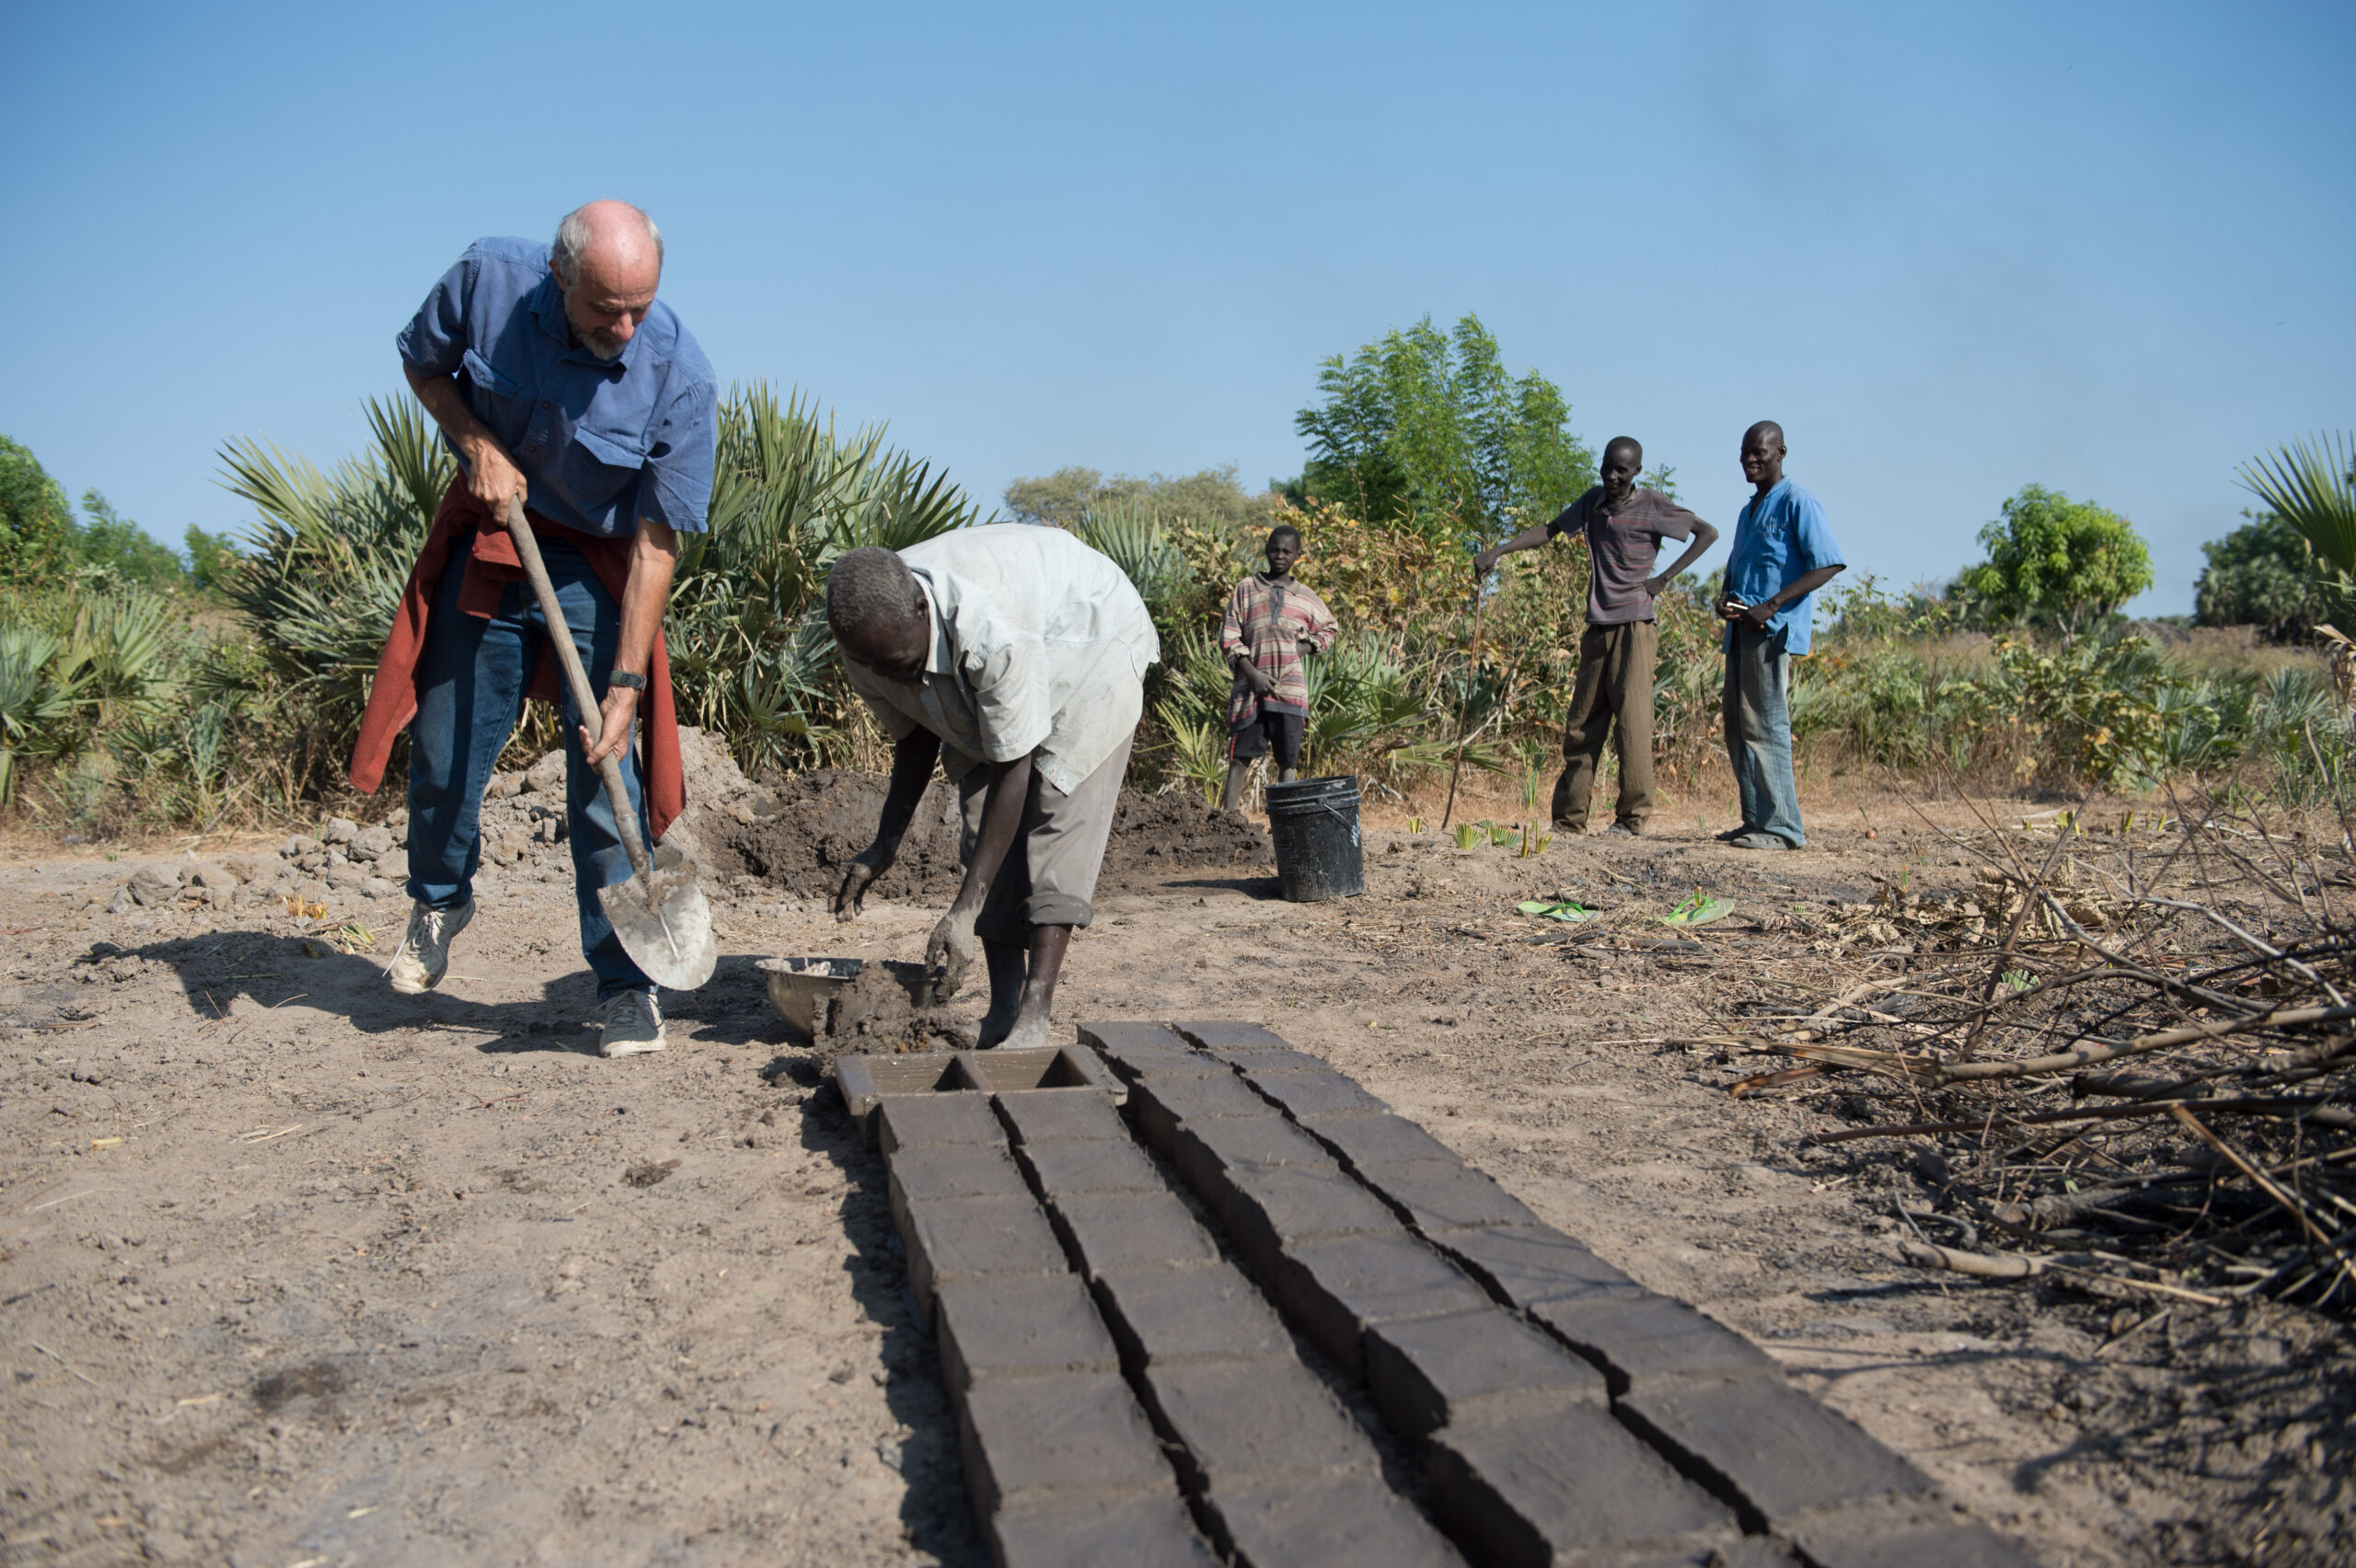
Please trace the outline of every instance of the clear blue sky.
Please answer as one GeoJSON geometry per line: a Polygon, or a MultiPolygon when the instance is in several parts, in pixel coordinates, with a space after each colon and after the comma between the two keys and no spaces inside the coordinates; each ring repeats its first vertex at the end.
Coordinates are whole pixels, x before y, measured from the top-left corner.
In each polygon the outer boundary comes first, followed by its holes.
{"type": "Polygon", "coordinates": [[[1318,361],[1423,316],[1481,315],[1516,372],[1533,366],[1564,386],[1582,436],[1635,433],[1703,516],[1728,525],[1744,494],[1733,457],[1744,425],[1772,416],[1790,432],[1793,476],[1822,497],[1853,565],[1901,583],[1957,570],[2004,496],[2035,480],[2127,513],[2152,540],[2159,584],[2137,609],[2188,611],[2200,544],[2236,522],[2235,465],[2289,435],[2355,424],[2356,8],[2347,5],[1334,6],[122,6],[100,2],[18,13],[0,119],[10,353],[0,419],[75,494],[92,485],[164,537],[244,520],[213,478],[220,442],[248,434],[329,460],[362,440],[361,398],[398,386],[392,338],[438,273],[479,234],[547,235],[570,205],[612,194],[647,206],[670,241],[664,289],[727,380],[760,377],[813,390],[851,422],[876,420],[992,503],[1009,479],[1069,464],[1171,474],[1232,461],[1249,483],[1299,469],[1292,414],[1311,397],[1318,361]]]}

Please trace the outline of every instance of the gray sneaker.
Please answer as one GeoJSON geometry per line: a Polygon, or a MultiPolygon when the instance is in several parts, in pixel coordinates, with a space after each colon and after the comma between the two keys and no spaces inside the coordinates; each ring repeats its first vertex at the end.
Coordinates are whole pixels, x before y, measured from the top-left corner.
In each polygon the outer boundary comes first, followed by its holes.
{"type": "Polygon", "coordinates": [[[618,994],[606,1004],[603,1039],[599,1054],[607,1058],[663,1051],[667,1043],[658,999],[653,992],[630,991],[618,994]]]}
{"type": "Polygon", "coordinates": [[[450,910],[435,910],[416,903],[403,941],[386,970],[390,986],[397,993],[413,995],[433,990],[447,972],[451,942],[469,924],[476,905],[471,901],[450,910]]]}

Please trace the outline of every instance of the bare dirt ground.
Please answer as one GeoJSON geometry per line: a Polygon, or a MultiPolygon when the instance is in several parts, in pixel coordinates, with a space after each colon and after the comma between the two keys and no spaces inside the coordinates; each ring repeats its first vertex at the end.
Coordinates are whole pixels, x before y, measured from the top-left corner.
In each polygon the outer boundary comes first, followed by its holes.
{"type": "MultiPolygon", "coordinates": [[[[398,998],[381,982],[407,904],[337,889],[309,918],[271,901],[106,910],[146,854],[19,846],[0,881],[0,1309],[7,1392],[0,1410],[0,1562],[272,1564],[980,1562],[932,1350],[913,1321],[882,1180],[808,1054],[786,1043],[751,965],[767,954],[916,957],[938,910],[930,903],[875,899],[856,927],[752,879],[714,896],[724,960],[704,992],[668,998],[673,1048],[661,1057],[599,1060],[568,883],[528,857],[483,871],[478,914],[438,994],[398,998]]],[[[1801,1150],[1838,1105],[1838,1082],[1738,1101],[1723,1086],[1760,1064],[1658,1041],[1720,1031],[1736,1003],[1771,994],[1790,938],[1711,934],[1703,951],[1579,958],[1512,907],[1532,894],[1661,909],[1698,885],[1751,910],[1860,899],[1901,870],[1922,890],[1969,884],[1963,857],[1893,807],[1878,838],[1835,819],[1800,853],[1735,852],[1665,811],[1652,839],[1560,841],[1536,859],[1377,826],[1363,899],[1291,906],[1253,869],[1143,866],[1120,877],[1067,967],[1063,1019],[1256,1019],[1350,1073],[1647,1286],[1688,1298],[1769,1347],[1807,1386],[1928,1470],[1975,1512],[2052,1565],[2345,1562],[2350,1348],[2336,1321],[2263,1304],[2153,1314],[2048,1286],[1922,1275],[1895,1258],[1903,1165],[1846,1148],[1801,1150]]]]}

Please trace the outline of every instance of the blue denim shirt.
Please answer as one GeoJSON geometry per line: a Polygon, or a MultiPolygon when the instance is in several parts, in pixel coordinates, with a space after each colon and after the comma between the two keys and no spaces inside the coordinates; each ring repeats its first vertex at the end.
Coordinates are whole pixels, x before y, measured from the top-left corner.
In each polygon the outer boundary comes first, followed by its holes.
{"type": "MultiPolygon", "coordinates": [[[[1822,567],[1845,564],[1817,498],[1785,479],[1744,507],[1737,523],[1727,570],[1727,587],[1746,605],[1757,604],[1777,594],[1799,577],[1822,567]]],[[[1783,651],[1797,656],[1809,652],[1814,593],[1784,605],[1768,622],[1768,631],[1784,633],[1783,651]]],[[[1728,626],[1725,639],[1730,647],[1733,628],[1728,626]]]]}
{"type": "Polygon", "coordinates": [[[687,533],[704,530],[711,489],[717,434],[716,377],[697,341],[659,298],[618,358],[608,363],[574,345],[545,243],[491,236],[475,242],[439,282],[396,341],[403,361],[423,375],[456,375],[470,407],[501,442],[529,482],[528,507],[554,522],[603,536],[629,536],[645,517],[687,533]]]}

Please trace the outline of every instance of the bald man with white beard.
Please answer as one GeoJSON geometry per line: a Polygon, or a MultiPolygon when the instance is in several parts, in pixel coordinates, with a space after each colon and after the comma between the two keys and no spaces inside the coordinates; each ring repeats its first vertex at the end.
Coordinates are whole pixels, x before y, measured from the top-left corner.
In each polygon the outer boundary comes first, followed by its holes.
{"type": "Polygon", "coordinates": [[[595,977],[608,1057],[660,1050],[666,1043],[654,985],[623,950],[595,894],[631,872],[594,767],[605,756],[618,756],[639,817],[657,836],[682,806],[676,730],[661,629],[681,534],[705,528],[717,442],[716,376],[698,343],[657,294],[664,251],[648,214],[625,202],[602,200],[566,215],[550,245],[512,237],[479,239],[440,280],[397,340],[406,376],[461,467],[445,496],[382,655],[351,769],[355,787],[374,790],[399,732],[410,734],[408,852],[412,919],[387,975],[397,993],[430,991],[447,973],[451,943],[472,917],[481,794],[529,695],[560,703],[568,766],[568,819],[583,955],[595,977]],[[504,525],[510,501],[522,501],[601,711],[578,714],[557,677],[546,625],[504,525]],[[632,741],[645,720],[645,757],[632,741]]]}

